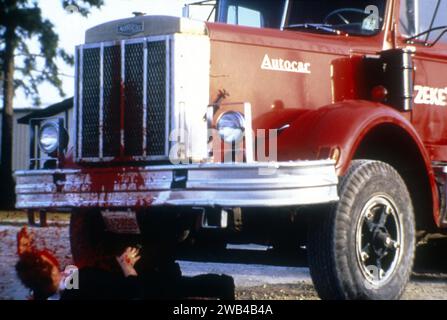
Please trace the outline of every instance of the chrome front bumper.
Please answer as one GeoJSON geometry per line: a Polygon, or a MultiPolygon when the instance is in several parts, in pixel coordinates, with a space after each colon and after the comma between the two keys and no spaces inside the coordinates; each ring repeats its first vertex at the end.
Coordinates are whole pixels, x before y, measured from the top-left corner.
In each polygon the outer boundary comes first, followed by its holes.
{"type": "Polygon", "coordinates": [[[19,171],[15,173],[17,200],[16,207],[20,209],[45,208],[49,209],[78,207],[91,208],[114,208],[166,206],[206,207],[210,206],[231,207],[273,207],[303,205],[332,202],[338,200],[337,187],[338,182],[334,161],[305,161],[297,162],[238,164],[206,164],[178,166],[163,166],[135,168],[93,168],[78,170],[49,170],[19,171]]]}

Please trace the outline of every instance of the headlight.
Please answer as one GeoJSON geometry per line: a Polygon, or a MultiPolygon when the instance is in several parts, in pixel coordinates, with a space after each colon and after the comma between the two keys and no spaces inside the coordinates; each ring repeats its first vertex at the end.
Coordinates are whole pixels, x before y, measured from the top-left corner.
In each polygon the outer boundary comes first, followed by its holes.
{"type": "Polygon", "coordinates": [[[217,129],[221,137],[225,142],[230,143],[239,141],[243,137],[245,129],[245,118],[241,113],[237,112],[228,112],[223,114],[220,118],[217,123],[217,129]]]}
{"type": "Polygon", "coordinates": [[[39,134],[39,146],[45,153],[50,154],[56,151],[60,147],[65,148],[68,142],[68,135],[64,128],[60,128],[57,122],[46,122],[41,128],[39,134]],[[62,141],[60,141],[60,137],[62,137],[62,141]],[[62,130],[62,132],[59,131],[62,130]]]}

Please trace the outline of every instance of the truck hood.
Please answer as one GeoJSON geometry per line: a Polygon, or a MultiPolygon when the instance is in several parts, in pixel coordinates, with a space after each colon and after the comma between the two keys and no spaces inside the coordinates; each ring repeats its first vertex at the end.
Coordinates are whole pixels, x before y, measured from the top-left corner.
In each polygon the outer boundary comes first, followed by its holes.
{"type": "Polygon", "coordinates": [[[201,35],[205,35],[208,33],[206,24],[201,21],[184,18],[168,16],[141,16],[131,18],[112,21],[94,27],[86,31],[85,43],[95,43],[109,41],[115,41],[152,36],[172,34],[179,33],[201,35]]]}

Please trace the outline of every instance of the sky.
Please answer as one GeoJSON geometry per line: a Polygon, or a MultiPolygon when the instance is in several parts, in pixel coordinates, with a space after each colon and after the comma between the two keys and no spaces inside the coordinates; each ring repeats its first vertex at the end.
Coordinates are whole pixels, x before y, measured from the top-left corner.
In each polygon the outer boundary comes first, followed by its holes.
{"type": "MultiPolygon", "coordinates": [[[[59,46],[68,52],[73,54],[75,46],[83,43],[85,31],[94,26],[109,21],[123,18],[132,17],[132,12],[144,12],[151,15],[161,15],[182,16],[182,9],[184,4],[192,1],[180,0],[105,0],[105,5],[99,9],[93,9],[89,17],[85,18],[78,14],[72,14],[63,8],[60,0],[39,0],[38,2],[44,17],[49,19],[55,26],[55,30],[59,37],[59,46]]],[[[72,97],[74,89],[74,69],[58,60],[58,65],[62,74],[67,75],[62,77],[63,83],[63,88],[67,96],[65,97],[72,97]]],[[[44,84],[39,89],[43,108],[64,99],[59,96],[58,90],[48,84],[44,84]]],[[[14,103],[14,108],[25,108],[32,107],[32,101],[26,98],[22,91],[17,91],[14,103]]],[[[29,46],[37,52],[38,48],[38,43],[33,43],[29,46]]]]}

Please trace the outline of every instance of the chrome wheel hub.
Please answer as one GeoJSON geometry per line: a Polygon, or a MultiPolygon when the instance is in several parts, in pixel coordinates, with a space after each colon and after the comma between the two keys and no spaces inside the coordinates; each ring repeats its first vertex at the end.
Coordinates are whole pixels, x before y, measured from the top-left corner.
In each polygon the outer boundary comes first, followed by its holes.
{"type": "Polygon", "coordinates": [[[401,258],[402,252],[401,248],[403,241],[403,233],[402,226],[396,206],[388,196],[382,194],[373,196],[364,206],[356,227],[356,254],[357,262],[366,281],[371,285],[378,287],[387,282],[395,272],[401,258]]]}

